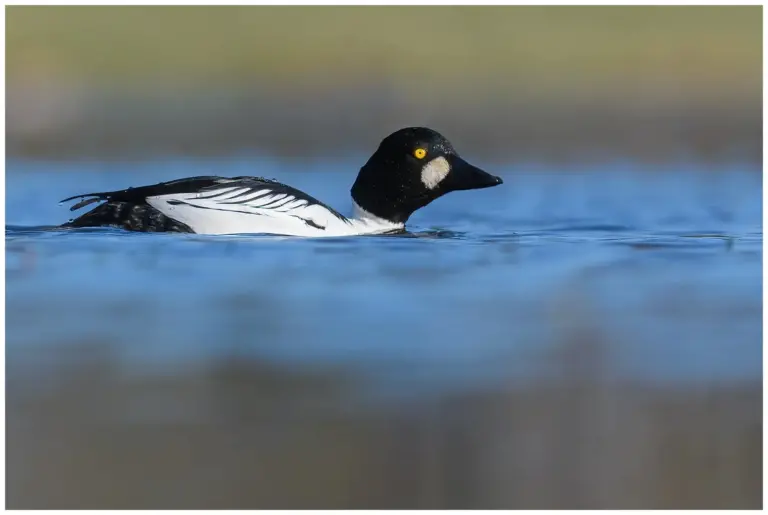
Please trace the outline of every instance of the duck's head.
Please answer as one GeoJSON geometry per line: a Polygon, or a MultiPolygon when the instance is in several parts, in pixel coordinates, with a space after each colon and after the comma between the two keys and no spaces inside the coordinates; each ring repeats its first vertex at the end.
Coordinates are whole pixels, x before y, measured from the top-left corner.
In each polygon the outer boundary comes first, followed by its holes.
{"type": "Polygon", "coordinates": [[[502,184],[502,178],[490,174],[470,164],[461,158],[447,139],[433,129],[416,127],[401,129],[386,137],[361,170],[351,190],[353,200],[357,206],[369,214],[394,223],[405,223],[412,213],[447,193],[454,191],[486,188],[502,184]]]}

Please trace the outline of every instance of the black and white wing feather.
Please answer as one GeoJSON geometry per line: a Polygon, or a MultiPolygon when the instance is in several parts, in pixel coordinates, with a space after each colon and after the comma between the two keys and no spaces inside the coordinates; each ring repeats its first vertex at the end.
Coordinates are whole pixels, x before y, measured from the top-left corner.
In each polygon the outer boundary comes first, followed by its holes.
{"type": "Polygon", "coordinates": [[[146,198],[146,202],[164,214],[191,227],[194,232],[212,234],[257,233],[300,235],[318,235],[324,232],[337,233],[351,230],[349,221],[333,209],[301,191],[281,183],[260,178],[239,177],[230,179],[221,179],[215,183],[198,188],[193,191],[154,192],[146,198]]]}
{"type": "Polygon", "coordinates": [[[136,204],[146,204],[147,197],[156,195],[192,192],[219,184],[219,183],[232,180],[245,179],[244,177],[237,177],[232,179],[215,176],[199,176],[164,182],[152,185],[140,187],[133,187],[121,190],[76,195],[62,200],[62,203],[77,199],[84,199],[71,207],[69,211],[74,211],[98,201],[119,202],[126,202],[136,204]]]}

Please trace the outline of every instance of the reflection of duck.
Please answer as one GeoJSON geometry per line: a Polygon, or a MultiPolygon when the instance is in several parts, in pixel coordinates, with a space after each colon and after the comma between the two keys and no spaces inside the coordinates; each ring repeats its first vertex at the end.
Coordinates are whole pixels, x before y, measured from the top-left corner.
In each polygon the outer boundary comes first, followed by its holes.
{"type": "Polygon", "coordinates": [[[86,198],[72,207],[72,211],[98,201],[107,201],[64,226],[70,227],[112,226],[135,231],[167,231],[209,234],[255,233],[300,236],[340,236],[385,233],[401,231],[411,214],[443,195],[452,191],[484,188],[501,184],[503,180],[471,165],[459,157],[448,140],[435,131],[427,128],[404,128],[388,136],[360,171],[351,191],[355,216],[348,218],[303,192],[276,181],[255,177],[238,177],[230,178],[211,176],[194,177],[118,191],[78,195],[64,200],[86,198]]]}

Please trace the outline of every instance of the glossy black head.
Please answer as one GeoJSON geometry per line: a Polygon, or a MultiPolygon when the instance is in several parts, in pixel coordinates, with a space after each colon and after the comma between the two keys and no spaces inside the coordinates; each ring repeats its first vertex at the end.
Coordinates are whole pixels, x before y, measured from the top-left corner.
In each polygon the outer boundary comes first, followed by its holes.
{"type": "Polygon", "coordinates": [[[405,223],[412,213],[443,195],[452,191],[486,188],[502,184],[502,180],[468,163],[461,158],[447,139],[437,132],[428,128],[404,128],[386,137],[368,161],[361,169],[351,191],[353,199],[361,208],[378,217],[397,223],[405,223]]]}

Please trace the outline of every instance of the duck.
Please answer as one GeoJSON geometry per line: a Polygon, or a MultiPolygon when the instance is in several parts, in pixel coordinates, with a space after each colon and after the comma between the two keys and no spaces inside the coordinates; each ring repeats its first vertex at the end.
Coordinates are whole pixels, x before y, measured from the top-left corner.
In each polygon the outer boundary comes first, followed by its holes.
{"type": "Polygon", "coordinates": [[[225,177],[217,176],[196,176],[114,191],[82,194],[63,199],[62,203],[80,199],[69,210],[74,211],[98,202],[98,206],[61,226],[66,228],[109,227],[142,232],[174,232],[219,235],[230,234],[257,234],[304,237],[335,237],[405,232],[406,223],[414,212],[450,192],[487,188],[502,184],[504,180],[469,163],[460,156],[449,141],[437,131],[426,127],[408,127],[396,131],[383,139],[377,149],[360,169],[351,189],[352,215],[348,217],[306,193],[276,180],[252,176],[225,177]]]}

